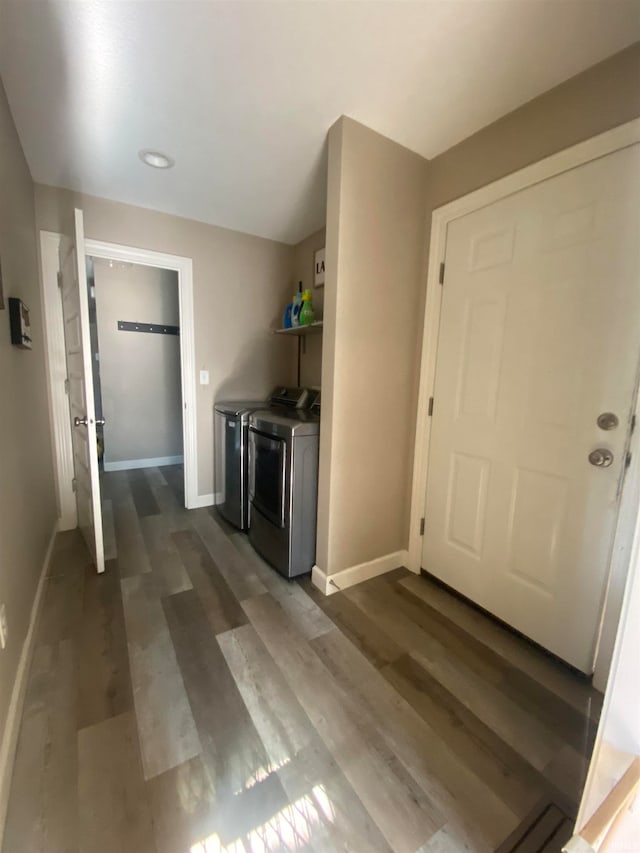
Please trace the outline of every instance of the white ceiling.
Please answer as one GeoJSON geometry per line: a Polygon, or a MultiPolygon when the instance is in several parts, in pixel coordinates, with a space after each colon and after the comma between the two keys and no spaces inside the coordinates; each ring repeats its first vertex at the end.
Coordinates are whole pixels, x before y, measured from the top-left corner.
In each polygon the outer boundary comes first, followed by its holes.
{"type": "Polygon", "coordinates": [[[640,38],[640,7],[637,0],[344,0],[196,0],[71,0],[3,0],[0,10],[0,69],[29,165],[36,180],[293,243],[325,224],[325,132],[344,113],[430,158],[519,105],[640,38]],[[176,158],[176,168],[162,173],[142,165],[136,154],[143,148],[159,148],[176,158]]]}

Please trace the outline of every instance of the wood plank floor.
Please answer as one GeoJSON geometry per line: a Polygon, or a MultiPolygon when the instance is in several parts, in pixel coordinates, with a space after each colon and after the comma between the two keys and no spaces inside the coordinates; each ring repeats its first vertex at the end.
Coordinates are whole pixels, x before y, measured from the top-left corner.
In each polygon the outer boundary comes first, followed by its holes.
{"type": "Polygon", "coordinates": [[[564,667],[421,576],[399,570],[325,599],[307,580],[289,584],[257,557],[244,537],[222,522],[213,509],[184,510],[180,467],[103,474],[109,547],[106,574],[96,577],[77,530],[59,535],[46,587],[20,733],[3,847],[4,853],[202,853],[229,851],[415,851],[445,853],[496,851],[541,801],[556,803],[564,815],[574,815],[594,738],[602,697],[564,667]]]}

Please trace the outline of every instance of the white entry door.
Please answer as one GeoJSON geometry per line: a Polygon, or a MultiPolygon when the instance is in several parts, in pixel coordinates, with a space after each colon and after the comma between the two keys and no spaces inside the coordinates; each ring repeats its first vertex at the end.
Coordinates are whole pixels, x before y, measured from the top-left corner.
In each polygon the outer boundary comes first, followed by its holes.
{"type": "Polygon", "coordinates": [[[68,384],[69,405],[72,429],[72,435],[78,517],[78,523],[99,573],[105,571],[96,429],[92,371],[83,215],[81,210],[75,209],[73,237],[62,235],[59,254],[68,384]]]}
{"type": "Polygon", "coordinates": [[[423,568],[580,670],[592,673],[630,430],[640,351],[640,206],[636,200],[640,179],[640,145],[635,145],[545,181],[451,222],[447,231],[444,286],[437,358],[422,561],[423,568]]]}

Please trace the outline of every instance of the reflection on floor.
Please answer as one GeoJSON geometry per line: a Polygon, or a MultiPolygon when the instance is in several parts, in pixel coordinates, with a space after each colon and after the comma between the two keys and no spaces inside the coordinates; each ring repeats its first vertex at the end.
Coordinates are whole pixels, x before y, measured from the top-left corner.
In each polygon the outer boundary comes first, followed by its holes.
{"type": "Polygon", "coordinates": [[[210,853],[214,851],[492,851],[544,797],[575,809],[599,711],[598,694],[558,665],[424,579],[401,570],[325,599],[306,582],[289,584],[260,561],[243,537],[221,523],[212,509],[184,510],[180,467],[104,474],[103,478],[109,560],[104,576],[95,576],[77,531],[59,535],[46,591],[20,735],[4,844],[5,853],[76,851],[83,853],[210,853]]]}

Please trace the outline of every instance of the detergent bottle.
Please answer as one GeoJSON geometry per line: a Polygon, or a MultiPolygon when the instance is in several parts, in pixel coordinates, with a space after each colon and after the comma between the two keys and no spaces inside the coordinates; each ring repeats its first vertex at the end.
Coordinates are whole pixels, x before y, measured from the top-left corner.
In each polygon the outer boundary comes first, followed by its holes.
{"type": "Polygon", "coordinates": [[[309,289],[305,289],[302,293],[301,299],[302,305],[300,312],[300,317],[299,319],[300,325],[311,325],[314,321],[314,312],[312,304],[312,291],[309,289]]]}
{"type": "Polygon", "coordinates": [[[300,325],[300,314],[302,307],[302,294],[299,292],[295,294],[293,299],[291,311],[291,324],[294,328],[300,325]]]}

